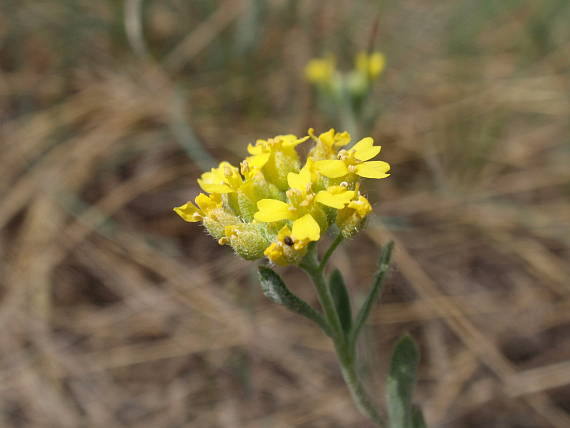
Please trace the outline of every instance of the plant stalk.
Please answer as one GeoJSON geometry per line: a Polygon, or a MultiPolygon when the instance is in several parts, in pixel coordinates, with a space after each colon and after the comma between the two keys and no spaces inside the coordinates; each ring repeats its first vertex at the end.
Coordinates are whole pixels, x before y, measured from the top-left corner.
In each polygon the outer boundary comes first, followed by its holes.
{"type": "Polygon", "coordinates": [[[366,392],[357,371],[356,358],[356,352],[350,344],[347,336],[344,332],[331,293],[324,276],[323,272],[329,257],[343,239],[337,237],[325,255],[322,262],[319,262],[315,246],[311,247],[300,266],[311,279],[315,286],[320,304],[323,310],[325,318],[331,329],[332,333],[331,337],[333,341],[343,377],[346,384],[357,407],[363,415],[367,417],[381,427],[385,426],[378,410],[366,392]]]}

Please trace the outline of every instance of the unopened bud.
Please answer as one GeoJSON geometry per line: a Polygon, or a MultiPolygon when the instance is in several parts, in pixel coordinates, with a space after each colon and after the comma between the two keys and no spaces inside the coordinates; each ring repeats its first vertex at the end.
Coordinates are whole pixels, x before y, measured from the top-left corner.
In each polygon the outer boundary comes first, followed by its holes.
{"type": "Polygon", "coordinates": [[[264,254],[264,251],[270,243],[265,236],[263,229],[265,226],[261,223],[239,223],[241,224],[232,225],[225,228],[225,236],[229,239],[229,243],[238,255],[247,260],[252,260],[262,258],[264,254]]]}
{"type": "Polygon", "coordinates": [[[367,216],[373,210],[367,199],[363,196],[359,195],[357,200],[353,200],[344,208],[338,211],[336,222],[344,238],[349,238],[359,232],[363,227],[367,216]]]}

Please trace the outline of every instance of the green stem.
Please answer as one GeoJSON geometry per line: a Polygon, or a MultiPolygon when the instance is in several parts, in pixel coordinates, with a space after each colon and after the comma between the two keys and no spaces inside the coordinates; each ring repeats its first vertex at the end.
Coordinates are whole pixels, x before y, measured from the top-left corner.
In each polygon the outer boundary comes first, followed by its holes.
{"type": "Polygon", "coordinates": [[[323,273],[324,268],[328,259],[341,241],[342,237],[337,237],[325,255],[322,262],[319,263],[318,257],[316,251],[316,246],[312,245],[300,266],[312,280],[315,286],[320,304],[322,308],[327,322],[330,326],[332,331],[332,337],[344,380],[358,409],[366,416],[373,421],[380,427],[385,427],[384,423],[376,407],[367,394],[357,372],[356,363],[356,354],[350,345],[349,341],[342,328],[341,322],[328,286],[323,273]]]}
{"type": "Polygon", "coordinates": [[[359,377],[354,359],[344,363],[339,359],[341,366],[342,374],[346,384],[356,405],[362,414],[366,416],[374,422],[380,427],[384,427],[385,425],[375,405],[371,400],[364,388],[362,383],[359,377]]]}
{"type": "Polygon", "coordinates": [[[344,345],[346,341],[344,335],[339,316],[336,310],[332,296],[328,287],[321,268],[316,251],[316,246],[312,244],[307,254],[300,265],[301,268],[304,269],[313,282],[317,291],[318,298],[324,313],[326,320],[331,327],[332,331],[332,337],[335,344],[340,343],[344,345]]]}
{"type": "Polygon", "coordinates": [[[342,241],[343,237],[341,233],[339,233],[324,255],[321,262],[319,266],[319,270],[323,271],[327,264],[329,259],[332,255],[338,246],[342,241]]]}

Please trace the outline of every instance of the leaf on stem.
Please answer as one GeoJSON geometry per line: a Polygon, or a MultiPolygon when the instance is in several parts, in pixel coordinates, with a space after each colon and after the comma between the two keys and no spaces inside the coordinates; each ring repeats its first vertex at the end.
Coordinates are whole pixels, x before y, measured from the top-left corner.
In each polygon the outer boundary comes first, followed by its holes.
{"type": "Polygon", "coordinates": [[[352,330],[350,336],[350,343],[353,348],[355,347],[358,336],[370,313],[374,303],[375,303],[381,290],[384,279],[389,268],[392,252],[394,246],[394,242],[390,242],[381,249],[378,271],[375,275],[373,284],[369,294],[363,304],[358,313],[352,330]]]}
{"type": "Polygon", "coordinates": [[[352,325],[352,316],[350,298],[344,281],[341,272],[336,268],[331,275],[329,285],[334,302],[342,327],[345,334],[349,335],[352,325]]]}
{"type": "Polygon", "coordinates": [[[314,309],[304,301],[290,291],[277,273],[270,268],[265,266],[258,267],[258,274],[262,289],[265,296],[275,303],[282,305],[290,310],[303,316],[311,320],[319,325],[327,335],[331,336],[330,329],[323,317],[314,309]]]}
{"type": "Polygon", "coordinates": [[[388,411],[391,428],[413,428],[425,426],[425,421],[422,426],[423,418],[419,409],[412,414],[412,395],[416,379],[417,368],[420,357],[418,347],[410,336],[404,335],[395,346],[393,351],[387,383],[388,411]]]}

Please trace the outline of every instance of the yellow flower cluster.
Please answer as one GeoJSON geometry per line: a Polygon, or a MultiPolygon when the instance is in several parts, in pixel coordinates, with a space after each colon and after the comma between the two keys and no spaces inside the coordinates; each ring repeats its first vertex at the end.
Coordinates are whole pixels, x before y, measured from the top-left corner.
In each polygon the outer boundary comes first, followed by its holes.
{"type": "Polygon", "coordinates": [[[383,54],[379,52],[358,52],[355,58],[354,69],[350,72],[346,74],[339,73],[336,68],[336,62],[333,56],[312,59],[307,65],[305,69],[305,76],[311,83],[321,86],[334,86],[346,78],[349,87],[366,85],[375,80],[380,76],[385,67],[385,58],[383,54]]]}
{"type": "Polygon", "coordinates": [[[208,231],[222,245],[231,245],[238,255],[250,260],[266,256],[273,262],[281,265],[298,264],[306,253],[308,244],[319,239],[328,228],[335,223],[344,237],[350,237],[360,229],[371,210],[370,203],[359,191],[361,177],[382,179],[389,176],[390,165],[383,161],[370,160],[379,154],[381,147],[373,144],[373,139],[367,136],[348,149],[351,138],[347,132],[337,133],[332,129],[317,136],[311,128],[307,137],[299,138],[293,135],[281,135],[265,140],[259,140],[248,146],[249,155],[238,168],[225,161],[198,178],[198,184],[208,194],[200,193],[195,199],[195,203],[189,202],[173,210],[187,222],[201,222],[208,231]],[[314,142],[302,167],[296,146],[310,139],[314,142]]]}

